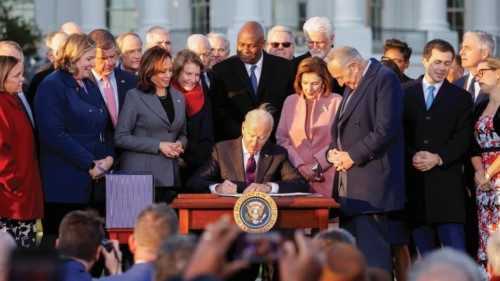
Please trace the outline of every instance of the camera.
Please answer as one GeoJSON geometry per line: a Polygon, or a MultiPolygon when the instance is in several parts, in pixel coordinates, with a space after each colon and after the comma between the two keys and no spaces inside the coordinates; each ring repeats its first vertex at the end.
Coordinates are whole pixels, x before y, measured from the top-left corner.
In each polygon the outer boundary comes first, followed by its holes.
{"type": "Polygon", "coordinates": [[[113,250],[113,246],[111,242],[108,239],[104,238],[100,243],[101,246],[109,253],[113,250]]]}
{"type": "Polygon", "coordinates": [[[283,239],[280,233],[275,231],[270,231],[272,232],[253,234],[245,234],[239,237],[236,242],[234,246],[234,252],[233,259],[244,260],[249,261],[253,263],[258,263],[275,260],[278,258],[281,246],[283,239]]]}

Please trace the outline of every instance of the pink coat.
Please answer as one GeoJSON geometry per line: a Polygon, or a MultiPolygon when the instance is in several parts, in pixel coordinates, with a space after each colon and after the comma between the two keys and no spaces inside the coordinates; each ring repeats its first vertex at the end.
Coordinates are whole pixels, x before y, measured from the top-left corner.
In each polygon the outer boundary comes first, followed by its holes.
{"type": "Polygon", "coordinates": [[[333,121],[342,99],[340,95],[332,93],[330,96],[321,96],[314,101],[312,109],[312,118],[310,118],[311,126],[306,126],[306,103],[304,98],[296,94],[288,96],[285,100],[276,134],[277,143],[287,149],[292,164],[296,167],[303,164],[312,164],[319,163],[324,171],[325,182],[309,182],[311,191],[315,192],[331,197],[335,170],[327,161],[325,154],[331,141],[331,128],[333,121]],[[309,133],[310,139],[307,138],[306,129],[309,133]]]}

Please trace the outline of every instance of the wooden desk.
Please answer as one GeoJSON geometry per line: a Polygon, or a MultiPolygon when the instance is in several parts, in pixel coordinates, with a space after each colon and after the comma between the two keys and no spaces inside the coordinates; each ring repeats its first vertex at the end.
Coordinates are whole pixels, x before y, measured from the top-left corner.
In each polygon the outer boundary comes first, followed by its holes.
{"type": "MultiPolygon", "coordinates": [[[[332,199],[320,196],[295,196],[291,197],[273,197],[278,207],[278,218],[274,228],[279,229],[310,228],[318,230],[323,230],[328,228],[328,217],[330,208],[338,208],[339,204],[332,199]]],[[[179,229],[180,233],[185,234],[192,230],[203,230],[208,223],[215,221],[224,214],[229,214],[233,219],[233,208],[238,198],[230,197],[220,197],[214,194],[179,194],[177,198],[173,200],[170,206],[177,210],[179,215],[179,229]]],[[[111,239],[116,239],[123,243],[128,243],[128,237],[132,231],[131,229],[108,229],[111,239]]]]}

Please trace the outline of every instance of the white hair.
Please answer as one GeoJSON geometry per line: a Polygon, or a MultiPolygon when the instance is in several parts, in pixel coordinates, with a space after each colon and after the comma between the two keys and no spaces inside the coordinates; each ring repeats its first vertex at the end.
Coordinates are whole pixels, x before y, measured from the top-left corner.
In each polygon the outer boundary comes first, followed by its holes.
{"type": "Polygon", "coordinates": [[[286,26],[278,25],[276,25],[269,30],[267,34],[267,38],[269,38],[273,33],[280,32],[284,32],[288,33],[292,40],[292,42],[293,44],[294,34],[292,30],[292,29],[286,26]]]}
{"type": "Polygon", "coordinates": [[[328,18],[324,17],[312,17],[305,22],[303,26],[303,31],[306,33],[320,32],[325,34],[325,35],[329,37],[329,36],[333,35],[333,25],[331,21],[328,18]]]}
{"type": "Polygon", "coordinates": [[[219,39],[224,41],[227,49],[229,50],[230,44],[226,37],[223,33],[212,32],[208,33],[207,36],[206,36],[208,40],[215,39],[219,39]]]}
{"type": "Polygon", "coordinates": [[[190,50],[193,50],[195,47],[200,45],[203,44],[210,49],[210,43],[206,36],[202,34],[191,34],[187,39],[186,48],[190,50]]]}
{"type": "Polygon", "coordinates": [[[168,31],[165,27],[159,26],[154,26],[150,28],[149,28],[146,34],[146,46],[150,46],[147,44],[150,44],[153,39],[153,34],[162,33],[162,32],[167,34],[168,35],[170,34],[169,29],[168,31]]]}
{"type": "Polygon", "coordinates": [[[466,36],[475,35],[477,36],[478,40],[477,44],[480,49],[489,51],[489,55],[492,56],[494,55],[495,46],[495,42],[493,36],[489,33],[485,31],[479,30],[472,30],[467,32],[463,35],[464,39],[466,36]]]}
{"type": "Polygon", "coordinates": [[[257,108],[250,111],[245,115],[245,119],[243,124],[262,124],[267,123],[272,129],[274,125],[274,120],[272,114],[273,109],[270,105],[269,103],[266,103],[262,104],[257,108]]]}
{"type": "Polygon", "coordinates": [[[355,61],[361,61],[364,59],[363,58],[359,52],[355,48],[347,46],[338,46],[333,48],[332,48],[328,54],[326,59],[328,64],[332,63],[338,65],[343,66],[347,66],[350,62],[355,61]]]}
{"type": "MultiPolygon", "coordinates": [[[[476,281],[481,281],[482,277],[478,265],[468,256],[463,252],[450,248],[441,248],[443,249],[435,250],[414,265],[410,270],[409,279],[411,281],[419,281],[424,280],[426,274],[437,274],[445,272],[451,273],[450,268],[455,275],[459,274],[465,278],[461,280],[476,281]]],[[[445,280],[453,280],[451,279],[442,279],[445,280]]],[[[447,278],[450,278],[449,274],[447,278]]]]}

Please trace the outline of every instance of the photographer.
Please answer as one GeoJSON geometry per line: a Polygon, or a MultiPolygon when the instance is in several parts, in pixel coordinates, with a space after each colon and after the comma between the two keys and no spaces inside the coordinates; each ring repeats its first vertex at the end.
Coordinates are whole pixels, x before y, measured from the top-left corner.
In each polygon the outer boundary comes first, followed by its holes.
{"type": "Polygon", "coordinates": [[[110,253],[100,245],[104,237],[104,231],[101,220],[92,213],[87,211],[72,211],[64,217],[59,227],[59,234],[56,243],[56,250],[63,259],[62,266],[63,277],[61,281],[91,281],[92,277],[89,272],[102,253],[105,260],[105,266],[111,274],[117,274],[121,273],[120,261],[121,259],[121,253],[118,249],[118,241],[114,240],[110,241],[112,246],[110,253]]]}
{"type": "Polygon", "coordinates": [[[129,238],[128,242],[130,250],[134,256],[134,265],[128,270],[122,274],[110,276],[98,280],[102,281],[149,281],[153,279],[154,262],[157,257],[157,252],[161,244],[169,237],[178,234],[178,220],[174,210],[169,206],[164,203],[157,203],[149,206],[142,211],[135,220],[133,233],[129,238]]]}

